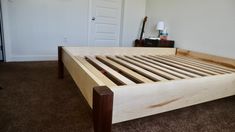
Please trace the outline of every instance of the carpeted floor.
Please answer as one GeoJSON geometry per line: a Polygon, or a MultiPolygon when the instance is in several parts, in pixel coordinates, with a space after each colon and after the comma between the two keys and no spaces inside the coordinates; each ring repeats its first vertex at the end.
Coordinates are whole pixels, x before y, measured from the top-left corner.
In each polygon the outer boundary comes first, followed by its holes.
{"type": "MultiPolygon", "coordinates": [[[[91,110],[75,84],[68,73],[66,72],[64,80],[57,80],[57,62],[26,62],[24,63],[0,63],[0,132],[81,132],[91,132],[93,129],[92,118],[92,114],[91,110]]],[[[113,125],[113,132],[192,132],[235,132],[235,96],[223,99],[169,112],[135,120],[113,125]]]]}

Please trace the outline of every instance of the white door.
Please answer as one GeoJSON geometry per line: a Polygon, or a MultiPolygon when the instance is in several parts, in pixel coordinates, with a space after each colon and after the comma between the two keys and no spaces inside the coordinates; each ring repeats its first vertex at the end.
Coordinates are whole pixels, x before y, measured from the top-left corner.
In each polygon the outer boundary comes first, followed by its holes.
{"type": "Polygon", "coordinates": [[[91,11],[90,16],[89,35],[89,46],[104,47],[119,47],[120,33],[122,9],[122,1],[124,0],[89,0],[91,1],[90,10],[91,11]]]}

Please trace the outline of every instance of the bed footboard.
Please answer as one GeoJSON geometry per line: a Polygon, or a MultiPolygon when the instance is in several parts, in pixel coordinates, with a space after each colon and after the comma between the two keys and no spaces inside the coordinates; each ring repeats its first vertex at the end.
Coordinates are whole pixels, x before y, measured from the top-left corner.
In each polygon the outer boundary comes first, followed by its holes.
{"type": "Polygon", "coordinates": [[[232,74],[228,74],[206,77],[189,79],[172,81],[168,82],[143,84],[128,86],[110,87],[114,94],[113,111],[113,117],[112,122],[113,124],[121,122],[135,119],[169,111],[190,106],[218,99],[235,95],[235,75],[233,72],[232,74]]]}

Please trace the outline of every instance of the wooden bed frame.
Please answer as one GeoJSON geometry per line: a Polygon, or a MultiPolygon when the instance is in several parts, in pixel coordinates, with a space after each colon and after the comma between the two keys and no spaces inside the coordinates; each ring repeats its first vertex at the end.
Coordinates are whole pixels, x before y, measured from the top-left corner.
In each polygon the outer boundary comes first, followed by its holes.
{"type": "Polygon", "coordinates": [[[93,109],[94,127],[95,132],[110,132],[112,124],[152,115],[189,106],[217,99],[235,95],[235,60],[186,50],[171,48],[121,48],[64,47],[58,47],[58,73],[59,78],[63,78],[64,71],[64,66],[65,66],[90,106],[93,109]]]}

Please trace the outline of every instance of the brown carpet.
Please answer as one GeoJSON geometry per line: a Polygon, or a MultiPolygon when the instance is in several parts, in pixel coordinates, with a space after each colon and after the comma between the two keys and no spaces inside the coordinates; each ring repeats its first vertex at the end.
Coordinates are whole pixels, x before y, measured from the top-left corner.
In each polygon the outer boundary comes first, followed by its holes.
{"type": "MultiPolygon", "coordinates": [[[[28,62],[26,63],[0,63],[0,132],[81,132],[90,132],[93,130],[92,117],[92,113],[88,105],[68,73],[66,72],[64,80],[57,80],[57,62],[28,62]]],[[[206,131],[211,132],[235,132],[235,96],[227,98],[223,99],[169,112],[135,120],[113,125],[113,132],[172,132],[204,132],[206,131]]]]}

